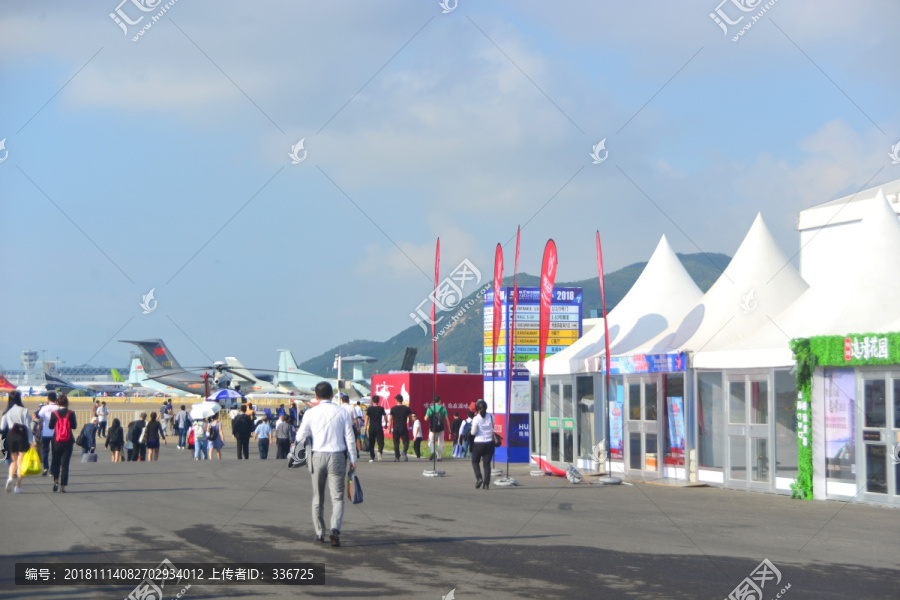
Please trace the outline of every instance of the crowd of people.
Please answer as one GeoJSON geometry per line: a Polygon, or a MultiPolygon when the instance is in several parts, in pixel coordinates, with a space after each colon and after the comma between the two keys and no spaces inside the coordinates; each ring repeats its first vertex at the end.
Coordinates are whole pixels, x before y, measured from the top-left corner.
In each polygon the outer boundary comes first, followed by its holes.
{"type": "MultiPolygon", "coordinates": [[[[69,465],[75,446],[81,447],[82,456],[96,453],[98,439],[105,439],[104,446],[110,453],[112,462],[158,461],[161,445],[167,445],[168,437],[177,436],[177,450],[193,449],[193,460],[221,459],[226,443],[218,412],[204,418],[193,418],[184,404],[176,414],[171,400],[167,400],[158,412],[142,413],[126,426],[116,417],[107,425],[110,413],[104,401],[94,401],[90,420],[77,435],[78,423],[67,396],[49,392],[48,401],[31,416],[22,403],[20,392],[9,393],[8,405],[0,420],[0,431],[4,436],[10,466],[5,490],[21,493],[22,461],[29,448],[35,448],[42,458],[42,476],[53,476],[53,491],[65,493],[69,477],[69,465]]],[[[411,441],[417,459],[422,459],[423,423],[398,394],[390,411],[385,410],[378,395],[364,411],[359,401],[353,406],[346,394],[341,394],[339,409],[350,427],[354,453],[369,451],[371,462],[382,461],[386,429],[392,436],[395,462],[406,462],[411,441]]],[[[493,417],[486,414],[487,405],[482,399],[472,403],[467,413],[457,412],[451,419],[439,396],[425,412],[430,458],[442,461],[444,432],[450,430],[454,457],[471,458],[476,481],[476,488],[490,489],[490,463],[494,454],[493,417]]],[[[275,459],[286,459],[295,440],[299,441],[304,415],[303,406],[295,402],[287,409],[283,403],[272,416],[268,408],[258,414],[252,403],[244,402],[228,414],[239,460],[248,460],[250,440],[256,441],[259,459],[268,460],[270,447],[275,445],[275,459]]]]}

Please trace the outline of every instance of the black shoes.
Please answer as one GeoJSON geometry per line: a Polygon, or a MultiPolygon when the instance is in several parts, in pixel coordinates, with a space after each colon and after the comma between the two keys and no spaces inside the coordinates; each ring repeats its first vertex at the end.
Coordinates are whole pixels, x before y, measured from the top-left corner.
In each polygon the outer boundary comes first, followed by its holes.
{"type": "Polygon", "coordinates": [[[476,489],[480,489],[481,488],[483,484],[483,480],[482,479],[478,479],[476,482],[475,487],[476,489]]]}
{"type": "Polygon", "coordinates": [[[339,547],[341,546],[339,538],[339,532],[336,530],[332,530],[330,537],[332,547],[339,547]]]}
{"type": "Polygon", "coordinates": [[[59,488],[59,486],[57,482],[54,482],[54,484],[52,490],[53,492],[57,492],[59,488]]]}
{"type": "Polygon", "coordinates": [[[488,490],[489,488],[489,483],[485,483],[482,489],[484,490],[488,490]]]}
{"type": "Polygon", "coordinates": [[[48,469],[44,469],[42,472],[42,476],[48,476],[49,471],[48,469]]]}
{"type": "Polygon", "coordinates": [[[319,544],[324,544],[324,537],[320,537],[318,536],[314,538],[314,543],[319,544]]]}

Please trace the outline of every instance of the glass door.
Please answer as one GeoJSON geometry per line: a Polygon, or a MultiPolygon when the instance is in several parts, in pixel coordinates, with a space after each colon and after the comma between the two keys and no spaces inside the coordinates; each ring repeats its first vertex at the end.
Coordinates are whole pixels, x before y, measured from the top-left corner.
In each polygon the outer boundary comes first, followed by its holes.
{"type": "Polygon", "coordinates": [[[764,375],[747,375],[728,379],[727,384],[728,407],[727,484],[739,487],[771,488],[773,484],[772,435],[772,426],[773,402],[768,377],[764,375]]]}
{"type": "Polygon", "coordinates": [[[863,449],[859,461],[858,469],[861,473],[861,490],[868,500],[874,500],[900,504],[900,377],[896,374],[878,374],[866,372],[861,381],[863,404],[863,419],[860,444],[863,449]]]}
{"type": "Polygon", "coordinates": [[[634,474],[643,477],[655,478],[660,476],[661,471],[660,436],[658,377],[642,377],[634,379],[629,379],[625,387],[626,393],[625,403],[627,423],[626,422],[625,459],[626,468],[634,474]]]}

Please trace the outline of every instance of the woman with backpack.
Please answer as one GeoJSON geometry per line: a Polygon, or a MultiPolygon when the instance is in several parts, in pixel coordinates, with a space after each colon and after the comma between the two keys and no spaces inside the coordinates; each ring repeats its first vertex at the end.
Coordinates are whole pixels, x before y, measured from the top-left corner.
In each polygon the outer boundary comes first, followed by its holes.
{"type": "Polygon", "coordinates": [[[206,434],[210,461],[212,458],[212,451],[215,450],[217,460],[221,460],[221,448],[225,445],[222,437],[221,424],[218,420],[218,414],[209,417],[209,422],[206,429],[206,434]]]}
{"type": "Polygon", "coordinates": [[[473,420],[470,434],[473,438],[472,447],[472,463],[474,472],[476,476],[476,490],[483,487],[484,491],[489,489],[491,471],[490,464],[494,454],[494,445],[493,434],[494,426],[493,415],[486,415],[487,404],[483,399],[479,399],[476,404],[478,413],[473,420]],[[482,477],[482,466],[485,474],[482,477]]]}
{"type": "Polygon", "coordinates": [[[58,402],[59,409],[51,414],[49,427],[54,433],[52,440],[52,468],[51,473],[54,479],[53,492],[59,491],[65,494],[68,483],[69,465],[75,441],[73,432],[77,427],[77,421],[75,413],[68,408],[68,395],[64,394],[59,397],[58,402]]]}
{"type": "Polygon", "coordinates": [[[465,458],[469,457],[471,449],[471,443],[470,436],[473,419],[475,415],[475,411],[468,411],[466,419],[462,422],[458,439],[458,443],[460,446],[460,457],[465,458]]]}
{"type": "Polygon", "coordinates": [[[114,418],[111,426],[107,433],[106,438],[105,447],[111,452],[112,458],[112,462],[123,462],[123,458],[121,453],[124,446],[124,430],[119,419],[114,418]]]}
{"type": "Polygon", "coordinates": [[[165,444],[166,443],[165,432],[165,427],[157,418],[157,412],[150,412],[150,420],[146,427],[146,442],[149,453],[148,461],[158,461],[160,445],[160,441],[165,444]]]}
{"type": "Polygon", "coordinates": [[[0,419],[0,430],[5,435],[10,464],[8,477],[5,488],[6,492],[13,491],[12,486],[15,481],[14,493],[20,494],[22,478],[21,469],[22,461],[29,448],[36,445],[33,432],[29,426],[30,422],[29,413],[22,403],[20,391],[12,391],[9,395],[7,408],[0,419]]]}

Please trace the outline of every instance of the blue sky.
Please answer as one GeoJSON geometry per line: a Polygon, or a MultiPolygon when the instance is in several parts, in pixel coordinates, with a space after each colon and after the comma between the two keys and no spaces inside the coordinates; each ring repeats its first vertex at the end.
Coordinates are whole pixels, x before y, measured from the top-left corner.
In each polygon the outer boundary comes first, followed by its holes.
{"type": "MultiPolygon", "coordinates": [[[[448,15],[435,2],[177,2],[135,43],[109,17],[118,2],[6,2],[0,10],[0,132],[9,154],[0,165],[0,204],[6,227],[2,254],[4,335],[0,337],[0,366],[17,369],[22,348],[44,349],[72,364],[125,365],[130,348],[115,340],[162,336],[183,364],[200,364],[234,354],[253,367],[274,368],[277,348],[289,348],[302,360],[349,339],[383,340],[412,323],[409,314],[430,291],[434,241],[441,236],[445,274],[467,257],[489,278],[494,244],[508,241],[525,222],[520,270],[537,274],[544,242],[553,236],[559,247],[561,281],[594,275],[593,231],[600,229],[609,270],[647,259],[663,233],[679,252],[733,252],[760,210],[786,253],[797,252],[796,211],[900,176],[887,153],[900,138],[897,3],[777,2],[736,44],[708,17],[716,2],[659,6],[655,3],[460,2],[448,15]],[[606,137],[609,160],[595,166],[587,154],[606,137]],[[290,147],[305,137],[306,161],[291,165],[290,147]],[[154,287],[157,309],[145,316],[138,303],[154,287]]],[[[120,9],[134,20],[145,13],[129,0],[120,9]]],[[[731,2],[721,8],[734,18],[742,14],[731,2]]]]}

